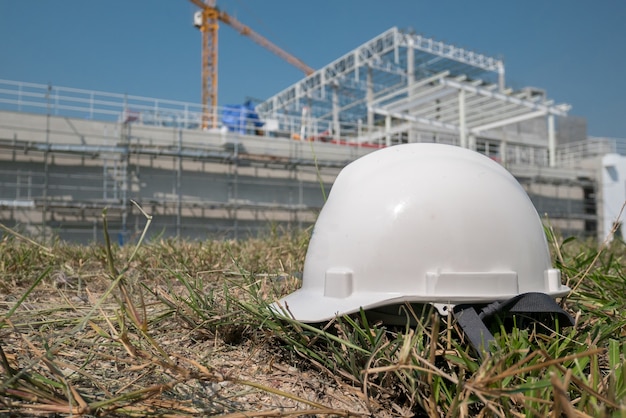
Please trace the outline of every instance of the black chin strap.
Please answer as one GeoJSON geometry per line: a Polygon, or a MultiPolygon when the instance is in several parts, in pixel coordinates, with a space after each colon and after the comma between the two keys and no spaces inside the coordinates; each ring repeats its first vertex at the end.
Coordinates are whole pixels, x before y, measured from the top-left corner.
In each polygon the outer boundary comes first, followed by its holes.
{"type": "Polygon", "coordinates": [[[490,343],[496,340],[472,305],[457,305],[454,309],[454,315],[458,323],[474,348],[482,359],[488,348],[490,343]]]}
{"type": "Polygon", "coordinates": [[[495,340],[484,321],[492,316],[511,316],[522,315],[528,318],[532,318],[536,321],[540,321],[548,315],[552,317],[558,317],[562,325],[567,326],[575,325],[571,316],[560,307],[553,298],[546,294],[532,292],[522,294],[502,302],[494,302],[486,306],[477,312],[474,305],[456,305],[453,312],[457,322],[473,346],[481,357],[488,351],[490,343],[495,340]]]}

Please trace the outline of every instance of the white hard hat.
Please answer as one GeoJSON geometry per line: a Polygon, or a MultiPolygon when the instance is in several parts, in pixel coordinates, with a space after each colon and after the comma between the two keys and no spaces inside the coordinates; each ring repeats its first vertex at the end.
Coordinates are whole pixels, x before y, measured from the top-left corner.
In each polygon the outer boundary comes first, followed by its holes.
{"type": "Polygon", "coordinates": [[[463,304],[485,304],[509,299],[524,293],[543,293],[553,298],[566,295],[570,289],[561,284],[560,271],[552,268],[548,246],[540,218],[524,189],[505,168],[482,154],[452,145],[419,143],[394,146],[373,152],[351,163],[340,172],[315,225],[306,256],[301,288],[280,300],[274,307],[302,322],[322,322],[337,316],[383,306],[409,302],[434,304],[443,315],[448,308],[463,304]]]}

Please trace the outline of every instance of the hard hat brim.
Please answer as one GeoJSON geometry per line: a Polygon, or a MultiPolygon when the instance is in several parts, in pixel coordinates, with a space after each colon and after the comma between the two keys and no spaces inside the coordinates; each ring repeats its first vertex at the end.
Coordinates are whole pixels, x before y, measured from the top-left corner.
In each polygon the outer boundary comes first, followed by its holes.
{"type": "Polygon", "coordinates": [[[400,294],[387,294],[382,297],[380,293],[363,293],[351,295],[351,297],[340,299],[341,298],[319,297],[319,290],[311,289],[299,289],[269,306],[270,308],[279,315],[288,317],[304,323],[315,323],[328,321],[338,316],[346,315],[358,312],[361,308],[365,310],[379,306],[405,302],[407,298],[400,294]]]}
{"type": "MultiPolygon", "coordinates": [[[[313,288],[301,288],[270,305],[270,309],[280,316],[284,316],[305,323],[319,323],[328,321],[336,317],[356,313],[361,309],[367,310],[384,306],[405,303],[430,303],[436,305],[443,305],[451,308],[460,303],[473,304],[489,303],[497,300],[504,301],[513,298],[519,294],[486,295],[482,297],[476,295],[465,297],[455,297],[453,302],[447,298],[419,295],[409,295],[398,293],[362,292],[354,293],[347,298],[320,297],[320,290],[313,288]]],[[[569,293],[569,288],[562,286],[559,290],[544,293],[552,298],[562,297],[569,293]]]]}

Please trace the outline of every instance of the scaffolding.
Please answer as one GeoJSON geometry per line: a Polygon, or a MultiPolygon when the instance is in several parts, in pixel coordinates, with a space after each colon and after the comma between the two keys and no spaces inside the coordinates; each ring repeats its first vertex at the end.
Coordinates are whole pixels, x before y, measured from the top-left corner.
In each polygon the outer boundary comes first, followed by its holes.
{"type": "Polygon", "coordinates": [[[134,125],[126,123],[85,121],[60,117],[0,111],[0,211],[2,222],[22,226],[30,232],[49,238],[52,234],[75,241],[100,240],[103,208],[107,208],[111,232],[124,242],[139,232],[145,220],[129,200],[136,201],[155,217],[154,228],[167,236],[236,238],[266,230],[268,222],[278,226],[302,228],[312,223],[323,202],[323,197],[340,169],[356,154],[336,155],[323,144],[316,145],[284,139],[253,137],[243,143],[242,137],[189,129],[134,125]],[[323,159],[319,162],[314,161],[318,155],[323,159]]]}

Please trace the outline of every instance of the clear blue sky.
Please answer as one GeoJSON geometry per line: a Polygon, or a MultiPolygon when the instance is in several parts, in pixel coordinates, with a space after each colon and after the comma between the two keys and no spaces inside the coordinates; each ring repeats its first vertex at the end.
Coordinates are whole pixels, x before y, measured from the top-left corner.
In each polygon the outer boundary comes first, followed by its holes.
{"type": "MultiPolygon", "coordinates": [[[[314,68],[321,67],[393,26],[414,31],[429,37],[485,54],[504,58],[508,85],[515,88],[533,86],[542,88],[558,103],[570,103],[573,107],[570,114],[587,118],[589,135],[626,138],[626,0],[583,1],[579,0],[474,1],[370,0],[217,0],[218,6],[314,68]]],[[[115,0],[97,1],[75,0],[51,1],[0,0],[0,77],[5,79],[200,103],[200,33],[191,25],[195,6],[187,0],[115,0]]],[[[219,33],[219,104],[241,103],[248,97],[265,99],[303,77],[299,71],[222,23],[219,33]]]]}

